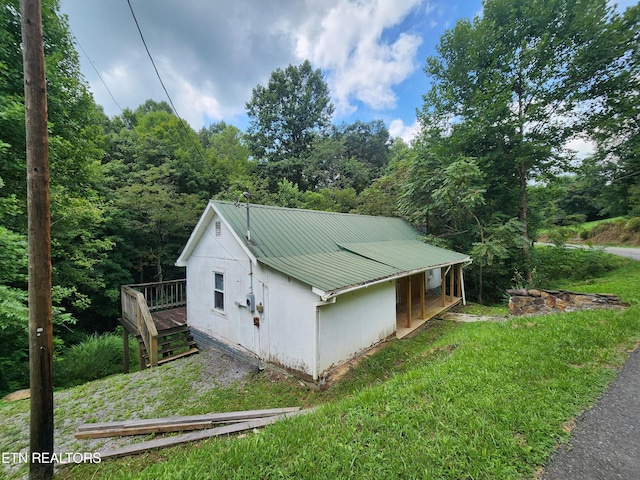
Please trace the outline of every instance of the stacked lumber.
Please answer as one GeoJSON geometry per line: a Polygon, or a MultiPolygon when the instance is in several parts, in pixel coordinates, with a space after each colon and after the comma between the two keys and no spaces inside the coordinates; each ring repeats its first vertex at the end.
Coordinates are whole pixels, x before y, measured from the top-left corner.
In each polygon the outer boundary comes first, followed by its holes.
{"type": "Polygon", "coordinates": [[[101,459],[113,458],[141,453],[152,449],[170,446],[250,430],[268,425],[282,419],[302,413],[299,407],[282,408],[235,412],[217,413],[200,415],[116,422],[92,423],[83,424],[78,427],[75,436],[79,439],[101,438],[115,436],[144,435],[154,433],[162,433],[191,431],[191,433],[164,437],[132,444],[127,446],[97,453],[101,459]]]}

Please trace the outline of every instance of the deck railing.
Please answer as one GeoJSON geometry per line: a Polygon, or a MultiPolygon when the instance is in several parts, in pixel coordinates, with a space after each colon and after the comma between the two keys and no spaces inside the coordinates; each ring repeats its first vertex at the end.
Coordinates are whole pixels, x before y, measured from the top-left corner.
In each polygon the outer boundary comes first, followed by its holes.
{"type": "Polygon", "coordinates": [[[138,333],[140,335],[148,353],[150,366],[158,366],[158,333],[144,296],[141,292],[134,289],[130,286],[122,286],[121,290],[122,312],[123,318],[127,323],[135,325],[138,333]]]}
{"type": "Polygon", "coordinates": [[[153,283],[136,284],[121,286],[122,319],[132,331],[140,335],[148,353],[150,366],[158,366],[158,332],[150,312],[186,306],[186,279],[177,280],[153,283]]]}
{"type": "Polygon", "coordinates": [[[186,279],[150,283],[134,284],[127,286],[142,293],[148,306],[149,311],[155,311],[181,307],[186,305],[186,279]]]}

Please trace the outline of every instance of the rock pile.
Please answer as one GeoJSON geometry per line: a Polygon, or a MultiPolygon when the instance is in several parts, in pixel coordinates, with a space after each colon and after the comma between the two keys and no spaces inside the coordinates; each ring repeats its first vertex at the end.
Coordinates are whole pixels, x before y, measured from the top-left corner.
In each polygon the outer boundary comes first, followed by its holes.
{"type": "Polygon", "coordinates": [[[520,289],[518,290],[506,290],[510,296],[509,305],[509,314],[516,316],[542,314],[560,312],[568,312],[587,309],[607,309],[624,308],[629,306],[629,304],[621,301],[620,298],[612,294],[594,294],[573,292],[564,290],[557,291],[549,290],[533,290],[520,289]]]}

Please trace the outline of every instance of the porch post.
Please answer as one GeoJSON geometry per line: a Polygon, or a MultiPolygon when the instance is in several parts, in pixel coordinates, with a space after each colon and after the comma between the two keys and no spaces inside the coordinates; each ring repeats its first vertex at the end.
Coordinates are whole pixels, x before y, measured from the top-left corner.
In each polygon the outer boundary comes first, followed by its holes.
{"type": "Polygon", "coordinates": [[[446,292],[446,271],[445,267],[441,267],[441,306],[443,307],[445,306],[446,292]]]}
{"type": "Polygon", "coordinates": [[[129,371],[130,358],[129,351],[129,337],[127,329],[123,325],[123,373],[127,374],[129,371]]]}
{"type": "Polygon", "coordinates": [[[420,274],[421,276],[420,286],[421,290],[421,302],[420,319],[424,321],[425,315],[425,276],[426,272],[423,272],[420,274]]]}
{"type": "Polygon", "coordinates": [[[450,265],[450,302],[453,302],[454,294],[454,277],[455,272],[454,265],[450,265]]]}
{"type": "Polygon", "coordinates": [[[462,264],[458,264],[458,273],[457,292],[459,297],[462,297],[462,264]]]}
{"type": "Polygon", "coordinates": [[[138,354],[139,366],[139,370],[142,371],[146,369],[146,362],[144,358],[142,344],[139,340],[138,345],[138,354]]]}
{"type": "Polygon", "coordinates": [[[408,283],[407,304],[407,325],[406,323],[407,328],[411,328],[411,323],[412,301],[412,293],[411,276],[409,276],[408,279],[408,283]]]}

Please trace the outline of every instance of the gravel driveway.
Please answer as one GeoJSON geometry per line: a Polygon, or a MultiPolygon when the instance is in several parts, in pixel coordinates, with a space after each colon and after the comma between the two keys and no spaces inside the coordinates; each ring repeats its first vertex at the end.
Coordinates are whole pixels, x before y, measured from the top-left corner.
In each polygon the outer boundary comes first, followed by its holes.
{"type": "MultiPolygon", "coordinates": [[[[197,354],[168,363],[159,367],[138,372],[116,375],[85,384],[77,387],[54,393],[54,417],[55,425],[54,438],[55,452],[88,452],[115,448],[143,440],[143,436],[77,440],[74,435],[78,425],[85,423],[102,422],[166,417],[184,415],[185,409],[189,414],[208,413],[198,411],[198,400],[212,390],[234,386],[241,387],[249,374],[256,371],[256,365],[245,362],[215,349],[208,349],[197,354]],[[187,403],[179,404],[175,399],[186,399],[187,403]]],[[[22,400],[0,410],[0,436],[12,437],[0,439],[3,452],[29,453],[29,401],[22,400]]],[[[4,478],[3,471],[15,473],[24,471],[25,464],[0,464],[0,478],[4,478]]]]}

